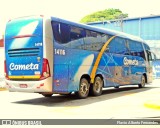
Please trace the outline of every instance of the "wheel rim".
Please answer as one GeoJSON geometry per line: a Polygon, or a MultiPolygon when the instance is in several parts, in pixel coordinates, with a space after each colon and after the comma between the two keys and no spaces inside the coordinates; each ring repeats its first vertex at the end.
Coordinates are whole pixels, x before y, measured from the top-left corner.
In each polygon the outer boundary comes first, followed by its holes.
{"type": "Polygon", "coordinates": [[[87,95],[89,89],[87,84],[83,82],[82,84],[81,82],[81,89],[80,87],[81,94],[85,96],[86,95],[87,95]]]}
{"type": "Polygon", "coordinates": [[[97,92],[100,92],[101,88],[101,86],[102,86],[100,81],[96,81],[94,86],[94,90],[97,92]]]}
{"type": "Polygon", "coordinates": [[[145,84],[145,79],[146,78],[142,77],[142,82],[141,83],[143,87],[145,84]]]}

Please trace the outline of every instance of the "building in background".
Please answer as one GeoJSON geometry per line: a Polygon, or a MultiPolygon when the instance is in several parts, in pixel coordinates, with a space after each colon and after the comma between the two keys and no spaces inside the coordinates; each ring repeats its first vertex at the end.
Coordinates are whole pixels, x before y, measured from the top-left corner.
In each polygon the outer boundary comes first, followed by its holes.
{"type": "Polygon", "coordinates": [[[145,40],[148,45],[149,43],[149,45],[154,53],[155,53],[158,60],[154,61],[153,64],[153,70],[157,78],[160,78],[160,15],[152,15],[150,16],[145,17],[131,18],[126,18],[124,20],[121,16],[119,19],[115,20],[106,21],[96,22],[88,23],[88,25],[96,26],[97,27],[106,28],[119,31],[122,31],[126,33],[141,37],[141,38],[145,40]]]}

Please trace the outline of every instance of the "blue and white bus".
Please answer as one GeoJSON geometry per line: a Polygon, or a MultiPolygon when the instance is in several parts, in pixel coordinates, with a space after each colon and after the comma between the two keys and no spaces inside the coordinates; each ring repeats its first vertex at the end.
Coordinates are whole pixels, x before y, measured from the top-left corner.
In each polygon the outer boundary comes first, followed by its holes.
{"type": "Polygon", "coordinates": [[[102,94],[102,88],[109,87],[113,87],[117,88],[122,85],[138,85],[140,88],[145,86],[146,83],[152,82],[152,69],[150,61],[152,60],[151,52],[149,47],[143,40],[133,36],[105,29],[98,28],[77,23],[54,17],[36,16],[32,16],[28,17],[24,17],[11,20],[7,22],[4,39],[5,37],[5,72],[6,84],[10,91],[39,93],[48,98],[54,94],[69,94],[73,92],[80,98],[85,98],[90,94],[97,96],[102,94]]]}

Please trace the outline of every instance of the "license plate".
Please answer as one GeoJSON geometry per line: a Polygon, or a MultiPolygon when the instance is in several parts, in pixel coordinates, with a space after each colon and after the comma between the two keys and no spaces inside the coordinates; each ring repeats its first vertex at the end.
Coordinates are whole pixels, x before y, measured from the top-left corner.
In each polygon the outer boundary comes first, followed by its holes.
{"type": "Polygon", "coordinates": [[[20,88],[27,88],[29,86],[26,84],[20,84],[20,88]]]}

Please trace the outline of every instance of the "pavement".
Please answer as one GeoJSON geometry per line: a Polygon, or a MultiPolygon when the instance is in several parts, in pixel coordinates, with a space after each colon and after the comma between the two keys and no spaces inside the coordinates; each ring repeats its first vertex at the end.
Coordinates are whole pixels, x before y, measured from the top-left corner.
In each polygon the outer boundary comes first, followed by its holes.
{"type": "Polygon", "coordinates": [[[5,85],[5,81],[4,80],[0,80],[0,91],[2,91],[7,90],[7,89],[5,85]]]}
{"type": "MultiPolygon", "coordinates": [[[[156,96],[153,96],[158,98],[156,99],[152,99],[154,98],[150,99],[144,103],[144,106],[151,109],[156,109],[160,110],[160,92],[153,94],[156,96]]],[[[4,81],[0,81],[0,91],[4,91],[7,90],[6,85],[5,87],[5,82],[4,81]]],[[[152,85],[155,85],[160,86],[160,79],[155,79],[154,81],[153,79],[152,85]]]]}
{"type": "Polygon", "coordinates": [[[97,97],[89,96],[88,98],[79,100],[74,95],[70,96],[55,95],[50,98],[46,98],[41,95],[34,93],[22,93],[14,92],[10,93],[7,91],[0,91],[1,110],[8,110],[0,112],[0,117],[3,117],[4,119],[11,118],[15,119],[15,118],[19,119],[24,118],[33,118],[38,119],[42,117],[42,114],[44,119],[51,119],[49,118],[56,119],[96,119],[139,119],[154,118],[158,119],[160,114],[160,96],[159,98],[160,90],[160,79],[157,79],[152,82],[154,83],[148,85],[144,88],[139,89],[137,85],[133,86],[121,86],[119,89],[109,88],[104,89],[102,95],[97,97]]]}
{"type": "MultiPolygon", "coordinates": [[[[155,99],[152,98],[144,103],[144,106],[148,108],[155,109],[159,109],[160,111],[160,91],[155,93],[154,92],[154,97],[158,97],[156,99],[154,98],[155,99]]],[[[157,79],[153,80],[152,86],[153,85],[155,85],[160,87],[160,79],[157,79]]]]}

